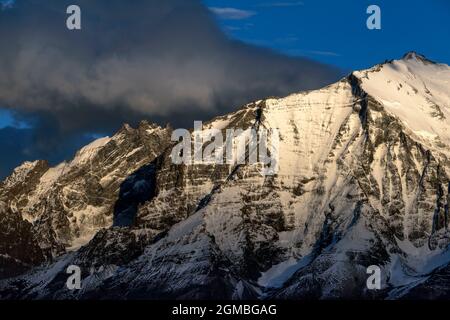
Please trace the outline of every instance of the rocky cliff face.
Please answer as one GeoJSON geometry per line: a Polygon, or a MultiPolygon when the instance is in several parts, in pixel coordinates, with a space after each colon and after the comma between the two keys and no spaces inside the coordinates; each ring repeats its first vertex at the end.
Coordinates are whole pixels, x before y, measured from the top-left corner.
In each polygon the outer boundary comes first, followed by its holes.
{"type": "Polygon", "coordinates": [[[434,63],[415,53],[409,53],[400,60],[386,62],[370,69],[353,73],[339,82],[322,89],[254,102],[233,113],[209,121],[204,127],[222,130],[233,128],[277,129],[278,138],[279,170],[274,176],[261,175],[262,164],[208,164],[174,165],[171,156],[171,130],[144,123],[135,130],[126,125],[114,137],[101,139],[82,149],[71,162],[49,169],[45,162],[26,163],[1,185],[0,194],[8,219],[20,221],[5,224],[27,236],[21,239],[37,239],[32,261],[21,260],[20,251],[4,246],[0,254],[14,257],[26,266],[12,274],[4,274],[0,286],[0,297],[5,298],[152,298],[225,298],[278,298],[285,299],[376,298],[441,297],[449,292],[450,283],[444,284],[450,259],[448,226],[450,151],[450,67],[434,63]],[[83,288],[78,291],[69,291],[65,286],[67,265],[79,265],[83,271],[83,288]],[[367,266],[378,265],[382,272],[382,290],[367,290],[367,266]],[[10,277],[28,269],[32,269],[18,277],[10,277]]]}
{"type": "Polygon", "coordinates": [[[40,246],[51,257],[56,257],[68,250],[76,249],[85,244],[101,229],[110,227],[113,223],[114,207],[117,200],[121,184],[134,172],[149,162],[153,161],[161,150],[167,147],[170,140],[170,129],[164,129],[143,121],[138,129],[134,129],[126,125],[112,138],[103,138],[96,141],[80,150],[71,162],[61,164],[54,168],[49,168],[46,162],[40,161],[24,164],[2,183],[0,190],[0,197],[14,213],[32,224],[40,246]]]}

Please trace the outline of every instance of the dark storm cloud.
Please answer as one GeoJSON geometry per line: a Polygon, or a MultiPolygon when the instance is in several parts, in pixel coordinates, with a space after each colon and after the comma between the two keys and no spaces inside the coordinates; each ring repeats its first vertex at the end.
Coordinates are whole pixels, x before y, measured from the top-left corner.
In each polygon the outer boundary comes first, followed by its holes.
{"type": "Polygon", "coordinates": [[[0,11],[0,105],[12,109],[24,119],[32,119],[37,125],[33,148],[51,149],[67,142],[67,137],[88,132],[112,132],[124,122],[134,123],[143,118],[161,123],[170,122],[175,126],[191,127],[194,119],[202,120],[228,112],[249,101],[274,95],[282,95],[305,89],[317,88],[334,80],[339,76],[336,70],[309,60],[285,57],[266,50],[229,40],[216,25],[213,15],[199,0],[17,0],[14,5],[0,11]],[[66,8],[73,4],[80,5],[82,12],[82,31],[69,31],[66,27],[66,8]]]}
{"type": "Polygon", "coordinates": [[[17,0],[14,8],[0,12],[0,37],[2,43],[0,51],[0,103],[24,112],[46,115],[52,114],[63,129],[70,130],[89,129],[103,124],[114,123],[145,116],[147,118],[170,119],[172,114],[195,112],[207,115],[226,112],[250,100],[267,96],[285,94],[303,89],[317,88],[336,79],[336,71],[308,60],[283,57],[268,51],[228,40],[217,27],[210,13],[200,1],[172,0],[159,1],[139,0],[130,1],[120,0],[17,0]],[[65,26],[67,5],[77,3],[82,8],[82,31],[68,31],[65,26]]]}

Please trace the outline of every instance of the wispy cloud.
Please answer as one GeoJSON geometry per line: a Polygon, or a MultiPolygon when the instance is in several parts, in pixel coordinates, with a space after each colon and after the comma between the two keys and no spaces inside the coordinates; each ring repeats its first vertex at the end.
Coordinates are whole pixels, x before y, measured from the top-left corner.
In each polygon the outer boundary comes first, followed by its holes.
{"type": "Polygon", "coordinates": [[[228,7],[209,7],[210,11],[212,12],[220,18],[222,19],[231,20],[240,20],[249,18],[257,14],[256,12],[252,11],[228,7]]]}
{"type": "Polygon", "coordinates": [[[239,26],[233,25],[225,25],[224,27],[225,31],[231,32],[236,31],[243,31],[250,30],[255,25],[252,23],[246,23],[244,24],[239,26]]]}
{"type": "Polygon", "coordinates": [[[311,50],[307,51],[307,52],[314,55],[331,56],[337,57],[341,55],[339,54],[334,52],[328,51],[320,51],[314,50],[311,50]]]}
{"type": "Polygon", "coordinates": [[[256,6],[261,7],[293,7],[302,6],[305,4],[301,1],[289,1],[281,2],[275,1],[277,2],[272,2],[262,3],[256,6]]]}
{"type": "Polygon", "coordinates": [[[279,44],[292,44],[298,42],[300,40],[299,37],[298,37],[294,35],[289,35],[291,36],[281,37],[276,39],[273,41],[279,44]]]}
{"type": "Polygon", "coordinates": [[[330,51],[313,50],[295,49],[291,49],[293,50],[288,50],[287,53],[291,55],[309,55],[324,56],[335,57],[339,57],[342,56],[338,53],[330,51]]]}

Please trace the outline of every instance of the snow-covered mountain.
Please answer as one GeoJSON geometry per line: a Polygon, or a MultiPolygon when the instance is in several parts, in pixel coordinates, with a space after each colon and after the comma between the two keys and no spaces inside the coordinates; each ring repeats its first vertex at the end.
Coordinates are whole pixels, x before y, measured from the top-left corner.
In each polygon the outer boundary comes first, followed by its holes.
{"type": "Polygon", "coordinates": [[[276,298],[287,299],[377,298],[384,299],[450,297],[450,260],[448,222],[450,175],[450,66],[435,63],[416,53],[408,53],[400,60],[389,61],[367,70],[359,71],[323,89],[253,102],[233,113],[214,119],[206,124],[206,128],[254,128],[277,129],[279,136],[279,170],[275,176],[261,176],[259,165],[174,165],[171,158],[171,127],[163,128],[144,122],[136,130],[126,125],[113,137],[98,140],[82,149],[71,162],[51,168],[43,161],[22,164],[0,186],[0,297],[4,299],[25,298],[37,299],[138,298],[161,299],[169,298],[214,299],[276,298]],[[83,272],[82,290],[72,292],[65,287],[68,265],[79,265],[83,272]],[[382,290],[367,290],[367,266],[378,265],[382,272],[382,290]]]}

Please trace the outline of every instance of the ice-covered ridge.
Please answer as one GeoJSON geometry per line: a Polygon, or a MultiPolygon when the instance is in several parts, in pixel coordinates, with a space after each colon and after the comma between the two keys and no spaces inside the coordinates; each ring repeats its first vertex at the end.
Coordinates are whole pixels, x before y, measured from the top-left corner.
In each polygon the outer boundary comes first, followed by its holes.
{"type": "Polygon", "coordinates": [[[323,89],[304,93],[296,94],[280,99],[270,99],[266,101],[266,107],[264,111],[264,126],[279,130],[281,141],[279,150],[280,158],[280,167],[279,176],[290,176],[294,175],[307,177],[311,177],[316,166],[325,161],[341,125],[352,112],[354,104],[358,103],[353,96],[350,84],[346,81],[341,81],[323,89]]]}
{"type": "Polygon", "coordinates": [[[103,137],[96,140],[84,147],[78,152],[77,153],[75,157],[71,163],[71,166],[78,165],[80,165],[89,161],[98,151],[101,148],[107,144],[111,141],[111,138],[107,137],[103,137]]]}
{"type": "Polygon", "coordinates": [[[442,151],[448,150],[450,143],[450,66],[443,64],[436,64],[415,53],[409,53],[401,60],[397,60],[363,71],[355,72],[354,75],[362,81],[361,86],[368,94],[382,104],[387,111],[399,118],[408,129],[419,139],[432,149],[441,143],[445,145],[442,151]]]}

